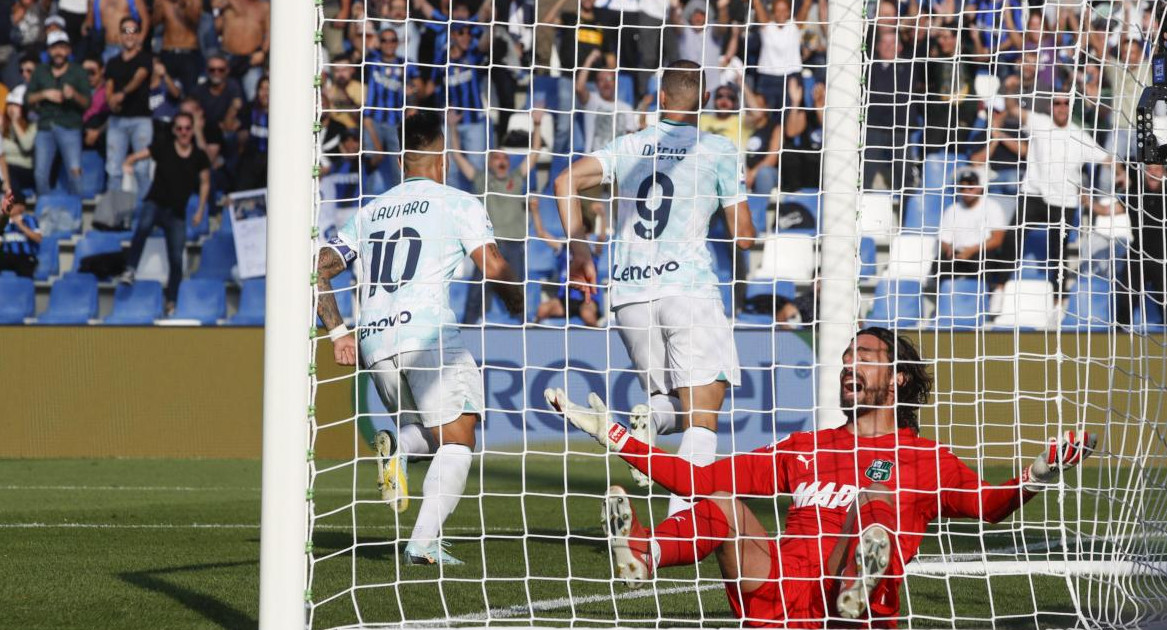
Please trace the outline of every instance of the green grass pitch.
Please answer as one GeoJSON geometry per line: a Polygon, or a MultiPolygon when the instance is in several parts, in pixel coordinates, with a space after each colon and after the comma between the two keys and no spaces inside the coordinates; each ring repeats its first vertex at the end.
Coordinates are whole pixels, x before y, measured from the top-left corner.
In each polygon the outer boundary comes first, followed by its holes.
{"type": "MultiPolygon", "coordinates": [[[[599,522],[599,497],[610,482],[631,486],[624,464],[614,461],[608,470],[593,456],[531,453],[524,456],[496,453],[472,468],[468,494],[447,524],[449,534],[458,538],[450,549],[466,566],[445,569],[440,582],[437,568],[398,565],[396,537],[408,535],[418,503],[398,517],[377,500],[372,463],[317,462],[321,473],[315,490],[317,527],[314,537],[314,627],[432,621],[438,626],[451,616],[472,624],[517,625],[589,625],[653,626],[659,617],[668,625],[735,626],[712,558],[698,567],[665,569],[656,595],[650,590],[630,591],[610,581],[609,559],[599,522]]],[[[104,460],[0,460],[0,529],[3,533],[0,628],[253,628],[257,624],[260,474],[258,461],[104,460]]],[[[1072,605],[1064,578],[1014,577],[910,578],[903,610],[914,615],[900,627],[986,627],[994,615],[1000,628],[1072,627],[1072,605]]],[[[784,503],[754,502],[754,508],[772,532],[784,503]]],[[[977,549],[974,525],[955,539],[956,551],[977,549]]],[[[1013,536],[988,536],[986,547],[1016,545],[1013,536]]],[[[419,491],[426,464],[411,465],[414,492],[419,491]]],[[[1009,471],[988,471],[990,480],[1003,481],[1009,471]]],[[[653,502],[656,519],[663,517],[664,499],[653,502]]],[[[635,503],[645,521],[647,502],[635,503]]],[[[934,539],[922,551],[936,553],[934,539]]]]}

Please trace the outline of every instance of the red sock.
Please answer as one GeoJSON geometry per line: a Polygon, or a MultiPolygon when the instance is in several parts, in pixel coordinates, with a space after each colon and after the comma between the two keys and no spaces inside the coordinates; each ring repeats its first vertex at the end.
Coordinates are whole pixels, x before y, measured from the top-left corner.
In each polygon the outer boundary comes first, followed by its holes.
{"type": "Polygon", "coordinates": [[[660,555],[657,567],[695,564],[709,555],[727,539],[729,534],[729,524],[725,515],[717,504],[710,500],[702,500],[695,504],[691,509],[679,512],[665,519],[652,530],[651,535],[659,546],[660,555]]]}

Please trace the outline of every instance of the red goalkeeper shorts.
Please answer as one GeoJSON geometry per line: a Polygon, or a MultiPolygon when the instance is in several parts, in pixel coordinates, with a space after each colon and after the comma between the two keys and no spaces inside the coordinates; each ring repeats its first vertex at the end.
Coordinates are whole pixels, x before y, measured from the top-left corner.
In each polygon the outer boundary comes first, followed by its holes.
{"type": "MultiPolygon", "coordinates": [[[[741,593],[736,582],[726,581],[725,587],[731,610],[749,627],[777,627],[794,629],[823,628],[827,626],[827,611],[825,606],[829,601],[833,610],[833,602],[838,592],[838,583],[833,579],[822,580],[819,567],[807,565],[805,559],[797,558],[781,562],[777,544],[772,539],[769,543],[771,567],[765,583],[751,593],[741,593]]],[[[838,613],[832,613],[831,627],[884,628],[897,628],[894,617],[898,612],[898,595],[900,579],[890,578],[883,581],[872,594],[871,614],[878,619],[856,621],[849,624],[838,619],[838,613]]],[[[889,573],[902,573],[897,557],[889,573]]]]}

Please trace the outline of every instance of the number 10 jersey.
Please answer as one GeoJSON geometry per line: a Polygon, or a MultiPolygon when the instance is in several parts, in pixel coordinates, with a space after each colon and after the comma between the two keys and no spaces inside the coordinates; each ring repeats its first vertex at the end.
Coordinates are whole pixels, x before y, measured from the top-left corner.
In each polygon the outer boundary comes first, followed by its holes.
{"type": "Polygon", "coordinates": [[[615,240],[613,244],[611,303],[613,307],[649,301],[668,296],[720,299],[710,253],[705,245],[710,219],[719,207],[729,207],[747,200],[739,149],[728,139],[719,135],[700,131],[693,125],[662,119],[657,125],[618,138],[591,155],[602,164],[605,184],[615,182],[615,240]]]}
{"type": "Polygon", "coordinates": [[[328,243],[347,263],[359,258],[361,283],[357,290],[361,308],[357,335],[363,364],[370,365],[403,352],[462,348],[456,318],[449,304],[449,286],[466,255],[494,242],[493,227],[481,202],[470,194],[425,178],[411,178],[379,196],[356,212],[328,243]]]}

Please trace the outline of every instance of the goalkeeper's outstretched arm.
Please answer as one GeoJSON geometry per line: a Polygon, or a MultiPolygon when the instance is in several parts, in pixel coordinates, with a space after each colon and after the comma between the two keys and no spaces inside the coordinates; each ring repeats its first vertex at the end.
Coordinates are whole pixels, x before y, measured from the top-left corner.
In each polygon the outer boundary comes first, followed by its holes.
{"type": "Polygon", "coordinates": [[[993,523],[1000,522],[1046,488],[1058,484],[1063,472],[1074,468],[1092,454],[1097,447],[1098,437],[1096,433],[1068,431],[1059,439],[1051,438],[1045,451],[1037,456],[1020,476],[1001,485],[986,484],[965,464],[947,449],[941,451],[940,459],[942,515],[952,517],[975,518],[993,523]]]}

